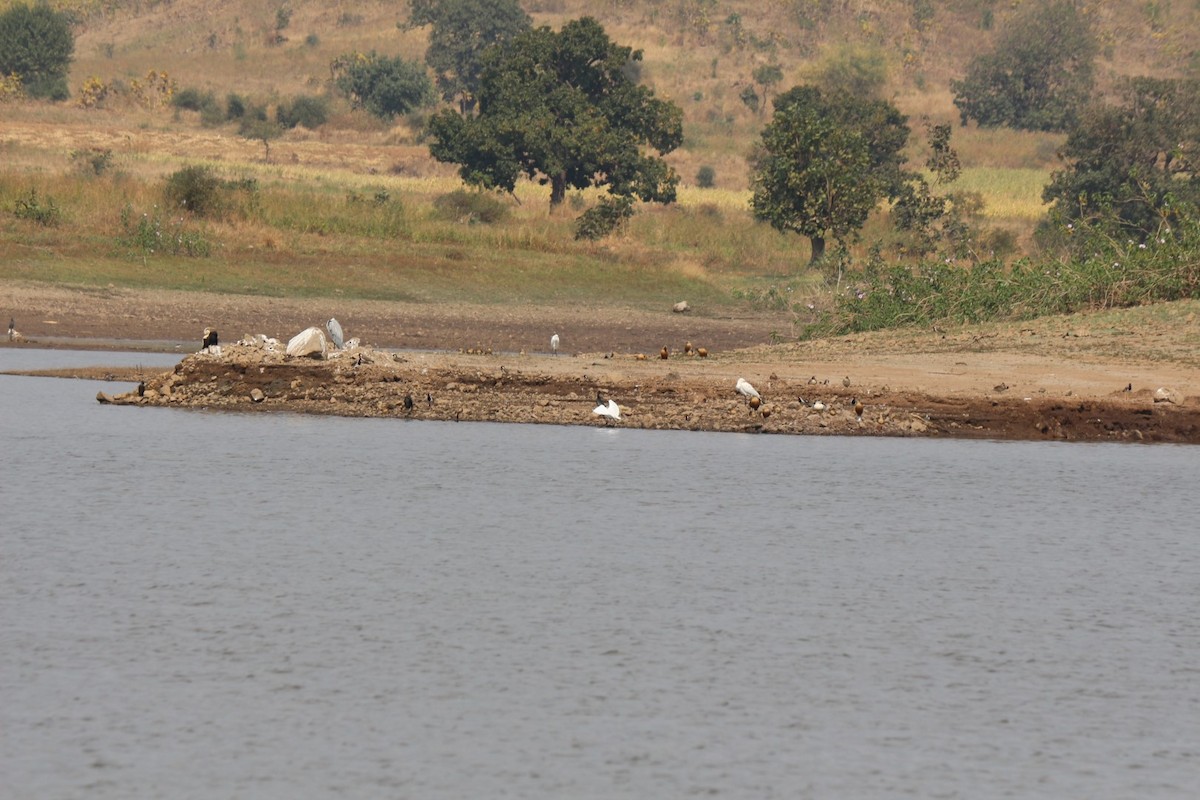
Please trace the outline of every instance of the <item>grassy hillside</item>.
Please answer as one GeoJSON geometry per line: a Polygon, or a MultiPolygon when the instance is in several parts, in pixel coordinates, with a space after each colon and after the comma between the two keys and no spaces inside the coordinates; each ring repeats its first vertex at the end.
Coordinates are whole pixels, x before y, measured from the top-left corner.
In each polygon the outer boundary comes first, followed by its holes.
{"type": "MultiPolygon", "coordinates": [[[[420,116],[386,125],[331,96],[331,119],[316,131],[294,130],[272,144],[268,163],[262,144],[240,138],[232,127],[203,127],[196,112],[179,112],[162,101],[132,99],[128,89],[152,72],[167,74],[177,87],[241,95],[269,104],[302,94],[328,94],[330,60],[344,52],[372,50],[422,59],[427,34],[402,30],[408,3],[256,0],[59,0],[78,20],[72,92],[91,79],[126,89],[98,105],[8,103],[0,117],[0,210],[36,202],[58,209],[54,225],[0,213],[0,257],[4,277],[89,284],[154,285],[271,294],[339,293],[378,298],[617,302],[658,307],[684,297],[716,307],[782,309],[829,303],[822,276],[805,271],[807,245],[749,219],[745,156],[767,118],[748,109],[738,96],[756,66],[773,62],[783,69],[782,89],[803,81],[843,48],[885,61],[888,95],[912,119],[914,162],[922,160],[921,119],[958,122],[948,86],[972,56],[986,49],[1023,0],[603,0],[530,0],[523,4],[536,23],[555,26],[586,13],[598,18],[615,41],[645,51],[644,81],[685,110],[685,143],[668,158],[684,179],[678,206],[643,210],[624,234],[596,244],[574,242],[570,222],[588,196],[572,197],[575,208],[551,215],[545,188],[522,185],[505,221],[485,226],[434,208],[435,200],[459,187],[453,168],[433,163],[419,140],[420,116]],[[254,203],[219,218],[202,220],[174,218],[161,209],[163,177],[194,163],[210,165],[228,179],[256,182],[254,203]],[[209,245],[206,256],[168,251],[137,236],[196,237],[209,245]],[[715,169],[715,189],[692,186],[701,165],[715,169]],[[89,169],[89,154],[111,153],[102,173],[89,169]],[[278,31],[279,8],[292,11],[286,27],[278,31]]],[[[1061,136],[956,127],[953,140],[965,167],[961,185],[984,196],[981,221],[1025,241],[1043,210],[1040,200],[1061,136]]],[[[1087,2],[1105,47],[1100,72],[1103,87],[1122,74],[1177,74],[1195,59],[1200,2],[1161,0],[1147,3],[1087,2]]],[[[862,246],[888,235],[882,220],[870,222],[862,246]]]]}

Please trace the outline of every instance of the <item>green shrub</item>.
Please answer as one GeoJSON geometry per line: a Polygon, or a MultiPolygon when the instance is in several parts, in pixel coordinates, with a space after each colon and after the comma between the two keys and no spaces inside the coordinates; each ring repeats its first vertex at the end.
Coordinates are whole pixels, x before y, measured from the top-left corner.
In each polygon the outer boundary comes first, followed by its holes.
{"type": "Polygon", "coordinates": [[[328,117],[328,104],[324,98],[313,96],[302,96],[294,98],[290,103],[281,103],[276,109],[276,121],[285,128],[293,128],[300,126],[310,130],[314,130],[324,124],[328,117]]]}
{"type": "Polygon", "coordinates": [[[440,196],[434,200],[434,206],[437,216],[443,219],[461,222],[491,224],[502,221],[508,216],[509,210],[508,206],[493,194],[479,191],[468,191],[460,189],[440,196]]]}
{"type": "Polygon", "coordinates": [[[210,167],[203,166],[188,166],[168,176],[164,193],[167,208],[187,210],[198,216],[212,215],[221,212],[223,204],[223,182],[210,167]]]}
{"type": "Polygon", "coordinates": [[[215,106],[215,99],[212,92],[203,92],[194,88],[185,88],[176,92],[171,99],[171,105],[176,108],[198,112],[209,106],[215,106]]]}
{"type": "Polygon", "coordinates": [[[700,188],[713,188],[715,185],[715,169],[707,164],[698,169],[696,177],[696,185],[700,188]]]}
{"type": "Polygon", "coordinates": [[[48,227],[58,226],[62,219],[62,211],[52,197],[39,198],[35,189],[31,188],[27,197],[19,197],[15,202],[13,212],[16,217],[48,227]]]}
{"type": "Polygon", "coordinates": [[[586,239],[595,241],[612,234],[633,216],[633,202],[631,198],[623,196],[610,196],[601,199],[597,205],[585,212],[576,220],[574,236],[576,240],[586,239]]]}

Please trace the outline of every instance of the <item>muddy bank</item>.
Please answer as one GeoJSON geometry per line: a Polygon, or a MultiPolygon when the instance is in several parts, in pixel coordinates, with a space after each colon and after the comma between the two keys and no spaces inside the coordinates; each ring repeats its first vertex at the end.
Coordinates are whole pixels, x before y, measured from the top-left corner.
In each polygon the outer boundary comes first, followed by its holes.
{"type": "Polygon", "coordinates": [[[1200,443],[1200,404],[1179,396],[1165,398],[1147,389],[1119,391],[1106,398],[1043,394],[1029,396],[997,390],[992,396],[935,394],[828,377],[803,376],[780,365],[755,383],[763,401],[756,410],[734,388],[740,365],[676,354],[665,360],[603,354],[567,358],[436,353],[400,353],[367,347],[335,352],[329,359],[293,358],[252,346],[230,345],[218,355],[200,353],[185,357],[174,370],[149,377],[138,390],[97,399],[120,404],[407,419],[603,426],[648,429],[823,435],[858,435],[1036,440],[1200,443]],[[620,420],[609,420],[592,413],[598,401],[612,398],[620,406],[620,420]]]}

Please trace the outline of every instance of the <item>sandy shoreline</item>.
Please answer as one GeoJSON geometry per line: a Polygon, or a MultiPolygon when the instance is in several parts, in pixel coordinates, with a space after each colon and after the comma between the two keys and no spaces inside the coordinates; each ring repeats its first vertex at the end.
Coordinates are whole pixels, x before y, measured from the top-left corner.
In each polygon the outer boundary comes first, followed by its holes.
{"type": "Polygon", "coordinates": [[[1200,374],[1193,351],[1165,332],[1113,330],[1083,315],[981,329],[862,335],[790,344],[766,345],[786,319],[764,315],[736,320],[629,309],[496,308],[467,305],[408,306],[370,301],[343,302],[342,325],[366,343],[360,351],[324,361],[288,359],[226,343],[221,358],[193,354],[205,321],[224,328],[223,344],[255,331],[283,339],[323,320],[329,302],[126,290],[95,292],[52,287],[2,287],[9,306],[23,308],[25,342],[2,345],[180,352],[177,371],[156,375],[134,374],[115,368],[55,372],[147,383],[145,395],[117,399],[131,404],[446,420],[591,425],[606,424],[591,413],[598,393],[621,404],[622,427],[743,432],[1092,441],[1200,442],[1200,374]],[[752,382],[764,396],[763,408],[754,412],[732,388],[740,376],[752,382]],[[562,331],[565,355],[550,356],[547,329],[562,331]],[[686,354],[685,346],[702,342],[711,350],[708,359],[686,354]],[[864,403],[861,417],[852,409],[855,398],[864,403]]]}

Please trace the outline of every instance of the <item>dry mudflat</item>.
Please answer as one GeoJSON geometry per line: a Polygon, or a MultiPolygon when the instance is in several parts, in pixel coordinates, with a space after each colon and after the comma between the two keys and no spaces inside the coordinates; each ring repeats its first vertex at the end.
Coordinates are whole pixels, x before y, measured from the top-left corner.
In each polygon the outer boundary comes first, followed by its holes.
{"type": "Polygon", "coordinates": [[[1200,303],[1165,304],[1159,313],[1095,313],[958,329],[887,332],[771,345],[791,332],[788,317],[755,313],[737,317],[639,309],[394,303],[353,300],[301,300],[180,292],[78,289],[32,285],[0,285],[1,311],[11,311],[23,340],[4,346],[175,350],[182,356],[175,370],[159,374],[117,369],[64,370],[57,373],[145,383],[141,392],[113,393],[100,399],[129,404],[426,419],[619,426],[636,428],[807,434],[919,436],[1005,439],[1200,443],[1200,303]],[[361,346],[324,359],[292,358],[255,346],[234,344],[246,334],[264,334],[282,341],[335,315],[361,346]],[[222,354],[196,353],[204,327],[219,329],[222,354]],[[591,413],[599,397],[617,401],[622,418],[611,422],[591,413]],[[758,388],[763,403],[755,410],[733,387],[740,376],[758,388]],[[550,353],[549,336],[556,331],[563,340],[558,356],[550,353]]]}

